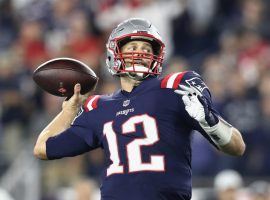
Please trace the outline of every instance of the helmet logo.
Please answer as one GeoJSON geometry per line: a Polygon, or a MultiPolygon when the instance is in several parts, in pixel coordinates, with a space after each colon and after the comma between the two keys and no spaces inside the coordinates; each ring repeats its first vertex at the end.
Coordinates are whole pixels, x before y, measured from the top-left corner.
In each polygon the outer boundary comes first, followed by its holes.
{"type": "Polygon", "coordinates": [[[116,67],[119,67],[119,62],[115,61],[114,63],[116,67]]]}

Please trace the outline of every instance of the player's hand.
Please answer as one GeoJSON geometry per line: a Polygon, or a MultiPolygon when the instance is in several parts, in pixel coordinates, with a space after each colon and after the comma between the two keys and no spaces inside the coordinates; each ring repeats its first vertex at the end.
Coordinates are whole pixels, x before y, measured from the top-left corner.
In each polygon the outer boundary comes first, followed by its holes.
{"type": "Polygon", "coordinates": [[[183,85],[180,84],[178,90],[175,90],[175,93],[182,95],[182,99],[184,104],[185,104],[185,109],[191,117],[198,121],[198,122],[211,127],[215,125],[219,122],[218,118],[215,114],[211,112],[210,107],[205,97],[196,89],[192,86],[190,87],[183,85]]]}
{"type": "Polygon", "coordinates": [[[83,103],[87,97],[86,98],[87,94],[86,95],[82,95],[80,94],[81,88],[81,86],[78,82],[74,87],[74,92],[73,96],[68,99],[65,100],[62,105],[62,109],[65,111],[73,113],[77,113],[78,112],[80,107],[83,103]]]}

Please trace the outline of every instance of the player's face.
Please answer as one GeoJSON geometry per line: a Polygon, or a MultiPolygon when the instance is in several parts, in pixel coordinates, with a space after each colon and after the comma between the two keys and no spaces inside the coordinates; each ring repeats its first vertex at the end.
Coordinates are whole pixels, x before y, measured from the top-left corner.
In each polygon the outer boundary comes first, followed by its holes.
{"type": "Polygon", "coordinates": [[[153,54],[153,50],[152,46],[149,42],[143,41],[130,41],[121,48],[121,52],[123,55],[124,60],[126,67],[132,67],[134,63],[134,66],[143,66],[148,68],[149,65],[150,67],[151,61],[151,55],[153,54]]]}

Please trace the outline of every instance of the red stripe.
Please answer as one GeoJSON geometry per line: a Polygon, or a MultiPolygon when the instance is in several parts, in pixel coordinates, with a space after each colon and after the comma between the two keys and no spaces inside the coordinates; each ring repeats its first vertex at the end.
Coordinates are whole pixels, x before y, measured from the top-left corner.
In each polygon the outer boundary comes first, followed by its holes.
{"type": "Polygon", "coordinates": [[[99,95],[95,95],[98,97],[92,102],[92,105],[93,109],[97,108],[97,103],[99,99],[99,95]]]}
{"type": "Polygon", "coordinates": [[[183,77],[187,71],[185,71],[183,72],[177,76],[175,80],[174,81],[173,85],[173,89],[177,89],[179,84],[181,81],[183,77]]]}
{"type": "Polygon", "coordinates": [[[95,97],[95,95],[88,97],[84,104],[84,106],[83,106],[86,111],[90,111],[89,110],[87,106],[91,99],[95,97]]]}
{"type": "Polygon", "coordinates": [[[166,87],[168,80],[173,74],[170,74],[166,76],[165,77],[162,81],[161,84],[161,88],[166,88],[166,87]]]}

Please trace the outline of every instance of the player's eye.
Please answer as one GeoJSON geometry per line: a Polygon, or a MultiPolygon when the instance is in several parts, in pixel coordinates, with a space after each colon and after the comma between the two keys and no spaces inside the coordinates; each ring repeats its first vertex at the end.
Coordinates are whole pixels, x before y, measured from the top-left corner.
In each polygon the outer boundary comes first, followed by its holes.
{"type": "Polygon", "coordinates": [[[136,46],[131,46],[129,47],[128,47],[127,51],[136,51],[137,47],[136,49],[136,46]]]}
{"type": "Polygon", "coordinates": [[[149,53],[151,53],[151,49],[150,48],[146,48],[145,47],[144,52],[149,53]]]}
{"type": "Polygon", "coordinates": [[[151,48],[147,46],[145,47],[143,47],[143,51],[146,53],[152,53],[153,52],[151,48]]]}

